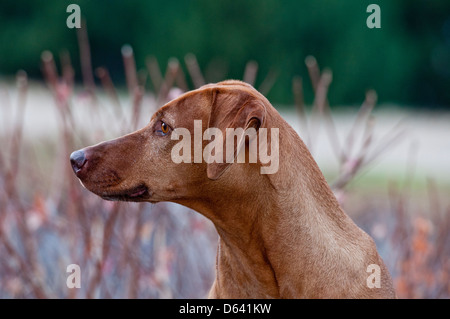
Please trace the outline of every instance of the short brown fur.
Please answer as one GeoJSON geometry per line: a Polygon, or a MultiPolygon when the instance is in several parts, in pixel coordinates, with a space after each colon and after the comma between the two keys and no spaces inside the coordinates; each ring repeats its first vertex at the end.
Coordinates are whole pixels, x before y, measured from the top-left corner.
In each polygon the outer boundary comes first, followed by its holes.
{"type": "MultiPolygon", "coordinates": [[[[203,86],[199,89],[188,92],[159,109],[145,128],[120,138],[83,149],[87,162],[77,174],[85,187],[105,199],[157,202],[172,201],[194,209],[212,221],[219,235],[216,271],[216,278],[208,296],[212,298],[394,298],[395,294],[389,273],[378,253],[373,240],[352,221],[341,208],[310,153],[298,135],[279,114],[266,98],[249,85],[239,81],[232,80],[203,86]],[[155,131],[162,120],[173,129],[179,127],[187,128],[193,134],[193,120],[202,120],[203,130],[212,125],[223,130],[227,127],[279,128],[279,171],[274,174],[260,174],[261,163],[251,164],[185,163],[175,164],[171,159],[171,148],[178,142],[167,136],[156,136],[155,131]],[[381,288],[369,288],[367,283],[369,264],[379,265],[381,272],[381,288]],[[144,194],[135,198],[129,195],[145,189],[144,194]]],[[[209,142],[204,140],[203,147],[209,142]]]]}

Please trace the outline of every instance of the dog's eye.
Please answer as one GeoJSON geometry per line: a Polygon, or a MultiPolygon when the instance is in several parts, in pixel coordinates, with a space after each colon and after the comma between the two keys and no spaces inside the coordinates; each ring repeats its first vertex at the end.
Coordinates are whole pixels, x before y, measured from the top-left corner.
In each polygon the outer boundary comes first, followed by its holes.
{"type": "Polygon", "coordinates": [[[157,127],[156,131],[159,135],[164,136],[168,134],[170,130],[170,129],[169,125],[162,121],[161,120],[157,127]]]}
{"type": "Polygon", "coordinates": [[[166,123],[162,122],[161,123],[161,129],[162,133],[167,134],[169,131],[169,127],[166,123]]]}

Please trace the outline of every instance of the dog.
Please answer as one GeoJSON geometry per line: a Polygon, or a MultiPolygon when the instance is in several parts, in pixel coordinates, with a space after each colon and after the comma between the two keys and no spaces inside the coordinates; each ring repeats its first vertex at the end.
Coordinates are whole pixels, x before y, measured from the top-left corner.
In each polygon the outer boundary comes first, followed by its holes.
{"type": "MultiPolygon", "coordinates": [[[[170,201],[192,208],[212,221],[219,235],[219,241],[216,262],[216,276],[208,297],[213,298],[396,298],[390,275],[371,237],[357,226],[342,209],[305,144],[265,97],[250,85],[234,79],[213,84],[208,84],[186,93],[167,103],[154,114],[147,126],[133,133],[73,152],[70,156],[72,168],[84,187],[106,200],[112,200],[156,203],[170,201]],[[174,149],[180,142],[177,130],[181,128],[192,134],[199,130],[202,135],[209,128],[215,128],[224,134],[215,136],[216,150],[210,153],[217,160],[211,161],[208,157],[195,160],[196,155],[183,148],[183,161],[173,161],[174,149]],[[252,143],[257,143],[263,129],[277,129],[278,135],[266,134],[266,150],[279,150],[276,171],[263,174],[261,170],[269,165],[258,158],[255,162],[248,161],[252,143]],[[241,135],[233,150],[222,151],[220,147],[230,128],[252,129],[257,135],[241,135]],[[246,150],[245,161],[229,161],[228,155],[235,159],[246,150]]],[[[211,140],[193,138],[184,141],[193,149],[204,150],[211,140]]]]}

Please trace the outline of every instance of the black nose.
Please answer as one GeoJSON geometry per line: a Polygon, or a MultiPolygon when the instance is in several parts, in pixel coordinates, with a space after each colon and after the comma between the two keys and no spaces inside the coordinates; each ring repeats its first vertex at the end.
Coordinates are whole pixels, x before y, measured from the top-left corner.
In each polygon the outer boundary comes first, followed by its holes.
{"type": "Polygon", "coordinates": [[[85,154],[83,150],[76,150],[78,151],[74,151],[70,156],[70,160],[72,167],[73,171],[76,173],[78,173],[82,168],[86,162],[87,160],[85,154]]]}

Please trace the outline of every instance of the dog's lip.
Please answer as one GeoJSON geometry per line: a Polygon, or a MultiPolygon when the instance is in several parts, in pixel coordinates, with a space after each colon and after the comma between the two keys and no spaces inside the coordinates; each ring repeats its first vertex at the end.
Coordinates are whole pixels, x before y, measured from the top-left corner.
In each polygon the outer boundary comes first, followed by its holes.
{"type": "Polygon", "coordinates": [[[129,194],[129,196],[133,198],[134,197],[138,197],[142,195],[146,192],[148,191],[147,187],[143,186],[145,187],[140,187],[138,188],[134,191],[129,194]]]}
{"type": "Polygon", "coordinates": [[[128,190],[118,192],[110,193],[104,193],[100,195],[103,199],[117,201],[138,201],[147,199],[150,197],[150,193],[148,188],[146,185],[142,184],[140,185],[135,187],[128,190]]]}

